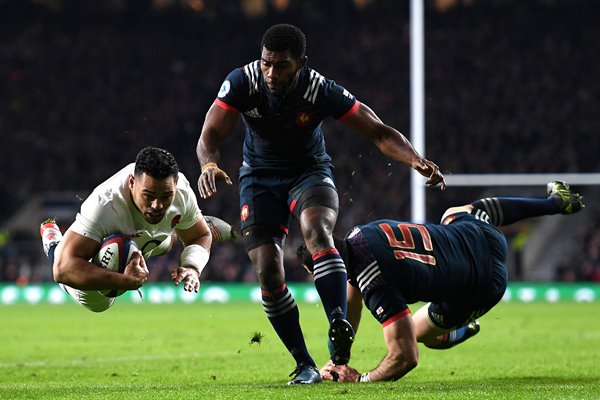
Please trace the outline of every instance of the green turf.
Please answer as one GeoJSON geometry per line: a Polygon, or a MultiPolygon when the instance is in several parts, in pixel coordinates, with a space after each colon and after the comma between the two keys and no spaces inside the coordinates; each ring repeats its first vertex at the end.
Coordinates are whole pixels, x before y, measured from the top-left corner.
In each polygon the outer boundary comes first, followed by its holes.
{"type": "MultiPolygon", "coordinates": [[[[0,399],[352,399],[600,399],[600,304],[565,303],[501,304],[481,319],[482,331],[478,336],[451,350],[437,351],[421,348],[419,366],[403,379],[394,383],[352,384],[326,383],[309,387],[289,387],[285,385],[294,363],[270,327],[259,304],[235,303],[224,305],[191,304],[187,305],[118,304],[107,312],[96,315],[76,305],[24,305],[0,306],[0,399]],[[255,332],[265,335],[260,344],[250,342],[255,332]]],[[[375,366],[384,353],[381,329],[370,316],[365,314],[353,353],[352,365],[362,372],[375,366]]],[[[301,318],[309,348],[319,364],[326,361],[326,325],[323,310],[314,304],[300,303],[301,318]]]]}

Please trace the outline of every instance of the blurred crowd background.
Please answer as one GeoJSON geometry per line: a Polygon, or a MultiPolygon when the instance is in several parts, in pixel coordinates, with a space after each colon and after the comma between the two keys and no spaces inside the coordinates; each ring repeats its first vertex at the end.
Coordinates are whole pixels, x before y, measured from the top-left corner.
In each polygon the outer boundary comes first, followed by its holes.
{"type": "MultiPolygon", "coordinates": [[[[0,170],[0,281],[26,282],[51,281],[50,266],[42,252],[38,234],[40,208],[49,202],[67,212],[58,222],[66,230],[74,217],[78,202],[101,182],[133,159],[142,146],[153,145],[171,150],[181,167],[195,188],[199,172],[195,149],[205,114],[228,72],[259,57],[261,33],[275,22],[294,23],[306,33],[309,66],[343,85],[389,124],[409,136],[409,1],[400,0],[0,0],[0,170]]],[[[600,2],[593,0],[425,0],[426,156],[450,173],[583,173],[600,171],[600,55],[600,2]]],[[[355,224],[381,217],[410,218],[410,169],[384,158],[370,142],[333,120],[325,123],[327,147],[334,160],[341,209],[336,232],[341,235],[355,224]]],[[[600,214],[592,201],[598,198],[597,186],[579,186],[589,204],[568,235],[555,235],[547,246],[568,240],[567,250],[554,260],[548,279],[568,281],[600,281],[600,214]]],[[[452,188],[427,190],[427,219],[434,222],[446,208],[491,195],[545,195],[545,187],[452,188]]],[[[215,244],[204,280],[256,282],[254,271],[240,242],[215,244]]],[[[233,188],[220,187],[216,198],[198,201],[205,215],[215,215],[239,227],[239,204],[236,183],[233,188]]],[[[241,160],[243,125],[239,123],[234,134],[224,143],[220,165],[235,180],[241,160]]],[[[512,246],[511,280],[523,279],[518,253],[527,243],[527,233],[536,227],[528,223],[506,231],[512,246]]],[[[311,280],[294,258],[299,239],[296,224],[287,242],[286,267],[289,280],[311,280]]],[[[169,270],[179,262],[178,250],[150,262],[152,281],[169,280],[169,270]]]]}

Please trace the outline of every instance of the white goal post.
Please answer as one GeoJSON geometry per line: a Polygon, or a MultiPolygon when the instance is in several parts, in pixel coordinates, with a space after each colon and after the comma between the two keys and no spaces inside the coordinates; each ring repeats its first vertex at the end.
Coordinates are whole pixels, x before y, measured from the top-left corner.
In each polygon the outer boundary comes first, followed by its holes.
{"type": "Polygon", "coordinates": [[[549,182],[554,181],[564,181],[571,185],[596,185],[600,184],[600,173],[536,173],[514,174],[449,174],[445,176],[448,186],[527,186],[544,185],[549,182]]]}
{"type": "MultiPolygon", "coordinates": [[[[411,0],[409,5],[410,11],[410,96],[411,117],[410,140],[417,152],[426,158],[425,129],[425,98],[424,75],[425,66],[424,53],[424,0],[411,0]]],[[[565,181],[570,185],[600,185],[600,173],[557,173],[547,174],[535,173],[533,174],[446,174],[445,178],[449,187],[456,186],[523,186],[544,185],[548,182],[558,180],[565,181]]],[[[423,183],[423,177],[413,169],[411,173],[411,221],[422,224],[426,220],[425,199],[425,187],[423,183]]]]}

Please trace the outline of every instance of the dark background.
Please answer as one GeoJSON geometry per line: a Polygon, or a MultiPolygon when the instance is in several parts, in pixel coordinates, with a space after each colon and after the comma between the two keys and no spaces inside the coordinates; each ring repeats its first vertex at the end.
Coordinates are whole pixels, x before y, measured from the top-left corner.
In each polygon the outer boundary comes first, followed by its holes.
{"type": "MultiPolygon", "coordinates": [[[[200,171],[194,151],[205,115],[227,72],[259,57],[262,32],[274,23],[294,23],[306,33],[309,65],[347,88],[386,122],[409,136],[409,2],[396,0],[184,1],[0,0],[0,222],[7,222],[31,197],[57,191],[78,191],[83,195],[132,160],[141,147],[152,145],[166,148],[174,154],[194,187],[200,171]]],[[[520,173],[599,172],[600,114],[597,107],[600,96],[600,2],[591,0],[447,0],[426,2],[426,155],[448,173],[520,173]]],[[[382,157],[374,145],[335,121],[325,123],[327,147],[334,160],[341,208],[337,231],[341,234],[353,224],[380,217],[410,218],[409,168],[382,157]]],[[[557,279],[600,280],[598,212],[588,204],[589,224],[582,226],[575,238],[577,251],[568,256],[557,279]]],[[[0,279],[49,279],[38,253],[31,255],[15,245],[13,240],[29,234],[5,229],[0,237],[0,279]]],[[[256,280],[242,247],[232,243],[216,246],[207,274],[213,280],[256,280]]],[[[450,188],[445,191],[427,190],[427,218],[435,221],[447,206],[468,203],[481,195],[486,188],[450,188]]],[[[218,216],[237,225],[239,208],[236,188],[221,187],[215,199],[198,201],[204,213],[218,216]]],[[[220,165],[235,181],[241,160],[242,123],[224,145],[220,165]]],[[[168,265],[178,260],[175,254],[157,263],[155,279],[165,278],[168,265]]],[[[293,254],[297,240],[293,233],[288,241],[288,264],[294,264],[293,254]]],[[[298,268],[289,268],[290,279],[307,279],[298,268]]]]}

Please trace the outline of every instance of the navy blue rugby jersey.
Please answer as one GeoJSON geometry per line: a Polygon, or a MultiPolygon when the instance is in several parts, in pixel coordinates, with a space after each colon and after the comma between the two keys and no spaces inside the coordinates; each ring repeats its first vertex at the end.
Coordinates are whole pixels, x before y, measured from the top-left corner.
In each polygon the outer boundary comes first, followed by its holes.
{"type": "Polygon", "coordinates": [[[231,72],[222,85],[215,103],[223,108],[236,110],[241,113],[246,127],[246,132],[243,150],[244,161],[253,168],[267,167],[272,168],[302,168],[330,162],[331,158],[326,151],[324,138],[321,126],[324,119],[330,117],[342,120],[358,110],[359,102],[345,88],[328,79],[309,67],[305,67],[300,71],[296,88],[282,97],[272,95],[264,81],[260,68],[260,59],[231,72]]]}
{"type": "Polygon", "coordinates": [[[350,283],[359,288],[370,311],[379,322],[385,325],[401,316],[409,313],[408,305],[421,301],[438,303],[445,302],[464,303],[483,295],[491,279],[491,260],[489,244],[484,231],[488,230],[494,235],[502,235],[496,227],[479,220],[467,213],[459,213],[450,225],[406,223],[387,219],[376,221],[354,228],[346,239],[351,257],[351,267],[348,272],[350,283]]]}

